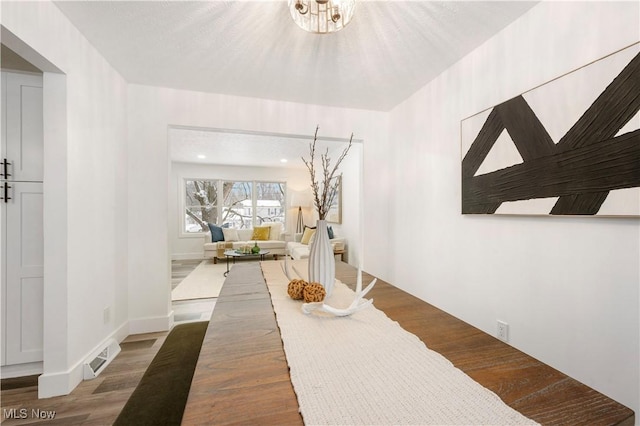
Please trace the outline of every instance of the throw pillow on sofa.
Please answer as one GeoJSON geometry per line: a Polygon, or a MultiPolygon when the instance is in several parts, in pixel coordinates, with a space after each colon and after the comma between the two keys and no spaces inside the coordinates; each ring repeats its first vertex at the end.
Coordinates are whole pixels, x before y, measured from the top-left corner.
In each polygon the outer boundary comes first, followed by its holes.
{"type": "Polygon", "coordinates": [[[304,232],[303,234],[300,242],[307,245],[309,244],[313,235],[315,234],[316,230],[315,228],[305,227],[304,232]]]}
{"type": "Polygon", "coordinates": [[[223,229],[215,224],[211,223],[207,223],[211,233],[212,242],[215,242],[224,241],[224,236],[223,229]]]}
{"type": "Polygon", "coordinates": [[[282,228],[283,224],[279,222],[264,222],[259,225],[261,226],[270,227],[269,240],[280,240],[281,238],[282,228]]]}
{"type": "Polygon", "coordinates": [[[251,239],[252,240],[257,240],[264,241],[269,240],[271,227],[267,226],[263,226],[265,227],[257,227],[253,228],[253,233],[251,239]]]}
{"type": "Polygon", "coordinates": [[[224,237],[224,241],[239,241],[238,233],[236,229],[230,228],[222,228],[223,233],[224,237]]]}

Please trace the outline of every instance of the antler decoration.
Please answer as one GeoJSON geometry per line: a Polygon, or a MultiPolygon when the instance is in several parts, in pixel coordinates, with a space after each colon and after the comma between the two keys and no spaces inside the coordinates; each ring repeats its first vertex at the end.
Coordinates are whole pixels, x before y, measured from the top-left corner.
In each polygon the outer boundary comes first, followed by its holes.
{"type": "MultiPolygon", "coordinates": [[[[337,316],[349,316],[373,304],[373,299],[363,299],[366,294],[372,289],[377,281],[376,277],[363,291],[362,286],[362,272],[360,268],[358,268],[355,297],[352,303],[347,308],[343,309],[335,308],[322,302],[304,303],[302,306],[302,312],[305,314],[309,314],[315,311],[322,311],[337,316]]],[[[293,279],[289,270],[289,266],[286,255],[285,260],[281,265],[282,268],[285,275],[290,281],[293,279]]],[[[292,268],[298,277],[302,278],[302,276],[293,265],[292,268]]]]}

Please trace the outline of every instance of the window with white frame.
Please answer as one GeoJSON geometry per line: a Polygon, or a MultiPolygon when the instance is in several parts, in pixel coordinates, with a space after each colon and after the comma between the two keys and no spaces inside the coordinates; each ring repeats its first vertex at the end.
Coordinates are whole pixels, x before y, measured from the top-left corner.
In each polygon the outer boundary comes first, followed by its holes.
{"type": "Polygon", "coordinates": [[[278,222],[285,223],[286,209],[286,183],[281,182],[208,180],[184,179],[185,191],[184,204],[185,212],[183,226],[183,233],[198,233],[208,230],[207,222],[219,224],[219,226],[239,229],[246,228],[266,222],[278,222]]]}
{"type": "Polygon", "coordinates": [[[255,206],[254,223],[258,225],[265,222],[278,222],[285,223],[286,197],[285,190],[286,184],[279,182],[255,182],[255,206]]]}
{"type": "Polygon", "coordinates": [[[206,223],[211,222],[216,223],[218,216],[218,181],[214,180],[205,180],[185,179],[184,208],[185,213],[183,227],[183,231],[187,233],[196,233],[208,230],[206,223]]]}

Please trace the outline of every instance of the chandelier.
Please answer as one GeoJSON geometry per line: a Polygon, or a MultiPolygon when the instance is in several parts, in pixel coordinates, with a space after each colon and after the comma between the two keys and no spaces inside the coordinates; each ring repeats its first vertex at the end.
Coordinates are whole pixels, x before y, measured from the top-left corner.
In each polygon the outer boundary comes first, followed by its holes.
{"type": "Polygon", "coordinates": [[[323,34],[336,32],[342,29],[350,22],[353,16],[355,5],[355,0],[290,0],[288,2],[291,15],[296,24],[306,31],[313,33],[323,34]]]}

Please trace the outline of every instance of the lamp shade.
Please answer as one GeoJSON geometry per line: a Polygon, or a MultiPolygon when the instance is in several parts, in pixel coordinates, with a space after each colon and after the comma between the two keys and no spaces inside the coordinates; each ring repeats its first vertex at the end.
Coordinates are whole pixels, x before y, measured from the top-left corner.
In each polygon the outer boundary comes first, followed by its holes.
{"type": "Polygon", "coordinates": [[[311,194],[307,191],[300,191],[298,192],[292,192],[290,199],[290,207],[300,207],[307,208],[311,206],[311,194]]]}

